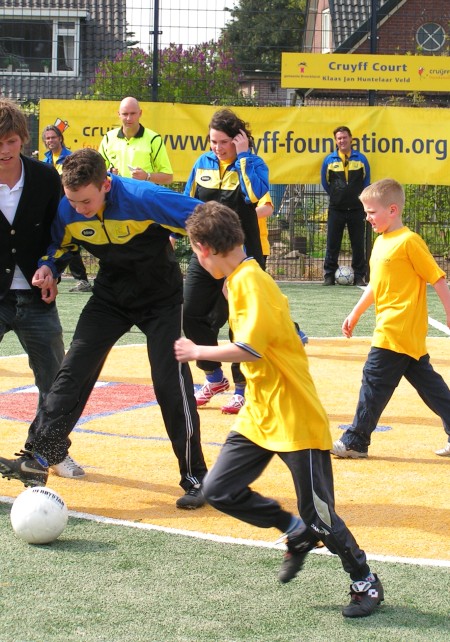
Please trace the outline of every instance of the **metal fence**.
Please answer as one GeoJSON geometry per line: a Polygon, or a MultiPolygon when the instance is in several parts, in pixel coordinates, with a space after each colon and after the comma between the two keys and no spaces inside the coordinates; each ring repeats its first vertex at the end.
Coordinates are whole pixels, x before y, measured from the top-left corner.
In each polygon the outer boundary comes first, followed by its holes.
{"type": "MultiPolygon", "coordinates": [[[[319,185],[276,185],[271,188],[275,209],[273,216],[268,219],[269,237],[271,252],[267,262],[267,270],[277,281],[321,281],[323,277],[323,267],[326,245],[328,197],[319,185]]],[[[403,220],[405,224],[424,238],[439,265],[450,280],[450,212],[449,189],[441,186],[419,186],[406,186],[406,204],[403,220]],[[438,207],[445,208],[445,217],[438,222],[436,212],[438,207]]],[[[191,253],[187,239],[177,241],[176,254],[185,273],[191,253]]],[[[344,234],[339,261],[340,265],[351,265],[351,250],[347,229],[344,234]]],[[[95,274],[97,266],[96,261],[86,253],[85,262],[91,275],[95,274]]],[[[367,225],[367,245],[371,246],[374,236],[367,225]]],[[[184,184],[176,184],[176,189],[182,191],[184,184]]]]}
{"type": "MultiPolygon", "coordinates": [[[[279,0],[228,2],[224,0],[89,0],[50,2],[46,0],[0,0],[0,93],[20,101],[29,115],[31,141],[26,153],[36,149],[39,136],[39,102],[41,98],[81,98],[110,99],[128,86],[101,82],[102,77],[108,79],[109,63],[121,60],[132,52],[141,51],[139,64],[145,71],[135,95],[139,100],[166,100],[234,105],[289,106],[300,97],[303,104],[315,105],[369,104],[369,96],[363,92],[324,94],[298,93],[280,88],[280,56],[282,51],[303,51],[311,38],[311,21],[293,4],[279,0]],[[213,85],[217,94],[213,98],[206,92],[204,79],[200,83],[200,72],[209,63],[206,85],[213,85]],[[184,61],[184,74],[174,71],[184,61]],[[184,92],[177,91],[185,78],[184,92]],[[228,84],[231,78],[234,94],[228,84]]],[[[267,268],[279,280],[321,280],[326,238],[327,198],[319,185],[272,186],[276,212],[268,221],[272,253],[267,268]]],[[[404,222],[423,236],[450,279],[450,187],[406,186],[407,200],[404,222]]],[[[395,40],[397,53],[409,52],[423,26],[416,28],[419,23],[434,24],[438,21],[446,39],[442,50],[425,52],[431,55],[448,55],[448,0],[436,0],[420,6],[415,2],[398,3],[408,14],[408,27],[398,31],[395,40]]],[[[370,5],[380,8],[396,4],[385,0],[333,3],[335,8],[346,7],[353,22],[346,23],[346,14],[341,12],[337,26],[324,21],[329,33],[315,34],[323,44],[325,34],[341,46],[338,36],[347,37],[345,30],[362,14],[358,35],[372,28],[367,19],[370,5]]],[[[371,95],[372,104],[430,105],[448,109],[450,93],[435,97],[399,91],[394,96],[379,92],[371,95]]],[[[180,241],[177,252],[184,269],[189,253],[187,244],[180,241]]],[[[341,259],[343,265],[350,262],[349,240],[345,234],[341,259]]],[[[97,265],[88,260],[92,273],[97,265]]]]}

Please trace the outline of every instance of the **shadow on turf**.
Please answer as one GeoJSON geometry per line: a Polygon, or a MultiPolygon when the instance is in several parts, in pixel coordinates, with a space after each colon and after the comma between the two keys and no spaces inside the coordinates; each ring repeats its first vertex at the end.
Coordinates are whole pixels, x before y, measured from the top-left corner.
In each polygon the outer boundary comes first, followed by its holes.
{"type": "MultiPolygon", "coordinates": [[[[444,457],[435,456],[435,459],[422,459],[410,457],[397,457],[386,455],[387,456],[381,455],[376,456],[369,454],[368,458],[362,459],[348,459],[332,456],[333,464],[338,461],[343,462],[343,465],[348,465],[349,461],[362,463],[360,465],[366,464],[370,461],[376,462],[377,461],[397,463],[405,464],[406,463],[412,464],[435,465],[448,465],[448,458],[444,457]]],[[[436,444],[436,449],[439,448],[440,444],[436,444]]],[[[430,449],[430,453],[435,451],[430,449]]]]}

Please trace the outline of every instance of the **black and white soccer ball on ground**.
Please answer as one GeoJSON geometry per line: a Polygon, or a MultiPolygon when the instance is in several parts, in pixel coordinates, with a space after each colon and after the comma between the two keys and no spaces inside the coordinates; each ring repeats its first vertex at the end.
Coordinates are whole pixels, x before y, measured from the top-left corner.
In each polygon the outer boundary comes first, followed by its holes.
{"type": "Polygon", "coordinates": [[[354,285],[354,272],[351,266],[339,266],[335,273],[335,281],[340,285],[354,285]]]}
{"type": "Polygon", "coordinates": [[[68,510],[65,502],[57,492],[46,487],[33,487],[25,490],[14,501],[11,509],[10,518],[13,530],[19,538],[30,544],[47,544],[56,540],[66,527],[68,519],[68,510]]]}

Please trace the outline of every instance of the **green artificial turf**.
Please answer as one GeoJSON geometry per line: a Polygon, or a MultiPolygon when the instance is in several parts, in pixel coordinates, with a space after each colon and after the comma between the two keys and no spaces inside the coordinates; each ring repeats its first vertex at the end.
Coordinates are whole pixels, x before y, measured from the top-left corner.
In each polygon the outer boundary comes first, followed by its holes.
{"type": "MultiPolygon", "coordinates": [[[[449,568],[427,567],[399,563],[373,562],[372,567],[381,577],[385,587],[386,601],[372,618],[348,621],[341,616],[340,609],[348,600],[349,581],[336,557],[310,555],[300,577],[284,587],[276,579],[282,553],[276,550],[211,542],[178,535],[70,518],[68,526],[59,540],[48,546],[30,546],[15,538],[9,520],[10,503],[0,503],[0,642],[372,642],[449,642],[449,568]]],[[[293,318],[310,337],[339,336],[342,322],[362,293],[355,287],[325,288],[319,284],[281,283],[280,287],[289,299],[293,318]]],[[[80,311],[90,294],[67,293],[74,281],[66,279],[61,284],[58,305],[68,348],[80,311]]],[[[22,354],[23,350],[13,333],[8,333],[0,345],[0,355],[22,354]]],[[[429,314],[441,322],[445,321],[441,303],[429,287],[429,314]]],[[[369,310],[360,322],[355,336],[370,336],[373,330],[373,310],[369,310]]],[[[142,343],[145,337],[134,328],[121,343],[142,343]]],[[[429,336],[445,336],[431,328],[429,336]]],[[[228,338],[225,327],[220,338],[228,338]]]]}
{"type": "MultiPolygon", "coordinates": [[[[279,287],[289,299],[292,318],[299,323],[300,327],[309,337],[342,337],[341,327],[344,320],[360,297],[363,291],[359,288],[342,286],[326,287],[319,284],[279,282],[279,287]]],[[[89,297],[90,293],[70,293],[69,289],[74,285],[73,279],[65,277],[59,286],[59,292],[57,303],[63,329],[66,348],[69,347],[78,318],[82,309],[89,297]]],[[[22,354],[23,350],[14,332],[8,332],[0,344],[0,356],[22,354]]],[[[374,328],[374,310],[373,306],[361,317],[353,336],[371,336],[374,328]]],[[[433,288],[428,286],[428,303],[430,316],[445,324],[445,315],[442,305],[433,288]]],[[[134,326],[117,344],[124,345],[136,343],[145,343],[145,336],[134,326]]],[[[442,332],[429,325],[429,336],[446,336],[442,332]]],[[[228,329],[225,325],[220,332],[220,339],[228,339],[228,329]]]]}
{"type": "Polygon", "coordinates": [[[2,543],[2,570],[0,586],[0,642],[238,642],[347,642],[383,642],[448,641],[448,569],[375,562],[371,565],[379,574],[385,586],[386,600],[371,618],[348,620],[341,616],[341,607],[348,602],[348,578],[336,556],[310,555],[300,576],[286,586],[276,580],[282,552],[271,549],[211,542],[184,536],[71,518],[59,540],[47,546],[31,546],[16,538],[9,523],[9,505],[0,505],[0,536],[2,543]]]}

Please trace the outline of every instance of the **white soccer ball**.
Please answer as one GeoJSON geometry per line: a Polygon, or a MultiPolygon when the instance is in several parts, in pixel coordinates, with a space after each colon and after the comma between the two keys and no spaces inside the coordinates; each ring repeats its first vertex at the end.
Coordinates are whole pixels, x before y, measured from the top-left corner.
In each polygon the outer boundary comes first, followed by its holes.
{"type": "Polygon", "coordinates": [[[335,281],[340,285],[353,285],[354,281],[354,273],[353,269],[349,266],[339,266],[335,273],[335,281]]]}
{"type": "Polygon", "coordinates": [[[33,487],[22,492],[15,500],[11,509],[10,518],[13,530],[19,538],[30,544],[45,544],[50,543],[57,539],[66,526],[68,519],[68,510],[64,501],[58,493],[46,487],[33,487]]]}

